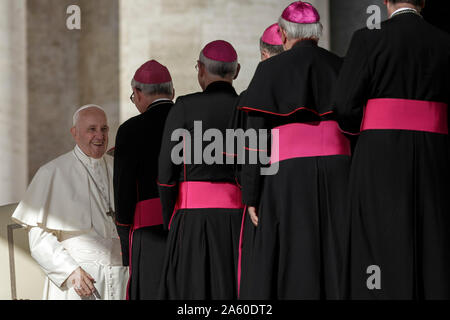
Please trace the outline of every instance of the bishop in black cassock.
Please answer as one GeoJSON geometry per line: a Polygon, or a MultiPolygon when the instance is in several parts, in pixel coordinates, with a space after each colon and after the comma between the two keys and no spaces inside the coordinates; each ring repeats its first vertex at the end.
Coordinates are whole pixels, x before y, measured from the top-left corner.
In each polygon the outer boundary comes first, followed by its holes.
{"type": "Polygon", "coordinates": [[[277,174],[261,176],[261,165],[245,164],[242,173],[243,201],[248,207],[253,222],[257,225],[249,257],[243,257],[242,262],[250,265],[241,267],[247,272],[241,274],[240,299],[337,299],[342,295],[340,286],[348,220],[345,208],[347,177],[350,159],[350,145],[335,121],[331,93],[341,65],[341,58],[316,45],[322,29],[316,9],[308,3],[297,1],[288,6],[284,11],[279,21],[286,51],[260,63],[245,95],[240,102],[240,108],[247,112],[247,127],[257,129],[274,129],[268,149],[260,146],[254,151],[260,154],[270,151],[271,165],[279,165],[277,174]]]}
{"type": "Polygon", "coordinates": [[[159,182],[165,224],[169,229],[167,249],[161,286],[160,297],[166,299],[235,299],[237,295],[237,276],[238,246],[243,206],[241,200],[241,192],[235,181],[232,164],[225,164],[225,141],[217,142],[225,136],[238,97],[232,85],[233,79],[237,77],[239,66],[234,48],[226,41],[218,40],[210,43],[203,48],[197,63],[199,83],[204,91],[179,97],[168,116],[164,132],[159,160],[159,182]],[[213,139],[218,147],[213,150],[208,148],[213,141],[203,138],[210,129],[219,134],[213,139]],[[214,159],[204,156],[210,154],[214,159]]]}
{"type": "Polygon", "coordinates": [[[380,29],[363,29],[355,32],[339,78],[336,93],[338,118],[344,129],[356,132],[361,131],[352,162],[349,186],[349,210],[351,218],[350,248],[347,271],[350,297],[356,299],[450,299],[450,204],[448,195],[450,187],[448,126],[448,105],[450,97],[450,39],[449,35],[426,22],[419,13],[424,1],[414,0],[409,3],[393,3],[398,1],[387,1],[390,18],[382,23],[380,29]]]}
{"type": "Polygon", "coordinates": [[[114,184],[116,216],[116,224],[121,241],[123,264],[130,266],[130,276],[127,293],[127,297],[133,300],[156,299],[160,281],[167,234],[163,227],[162,212],[157,186],[158,158],[165,120],[173,104],[172,100],[174,95],[172,80],[169,71],[155,60],[151,60],[142,65],[136,72],[132,81],[133,92],[131,99],[138,109],[140,114],[125,121],[119,128],[116,138],[114,157],[114,184]]]}

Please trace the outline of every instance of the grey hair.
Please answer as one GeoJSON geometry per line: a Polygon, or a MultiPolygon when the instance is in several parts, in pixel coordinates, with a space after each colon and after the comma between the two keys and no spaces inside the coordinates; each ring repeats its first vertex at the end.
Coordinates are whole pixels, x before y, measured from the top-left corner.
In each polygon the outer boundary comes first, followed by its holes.
{"type": "Polygon", "coordinates": [[[208,58],[204,56],[203,52],[200,52],[199,59],[200,62],[205,65],[207,71],[212,74],[217,75],[223,78],[227,77],[228,76],[235,76],[236,72],[237,72],[238,62],[237,60],[232,62],[228,62],[216,61],[208,58]]]}
{"type": "Polygon", "coordinates": [[[79,118],[79,113],[83,110],[90,108],[95,108],[99,109],[105,113],[106,116],[106,114],[105,110],[101,107],[97,105],[93,104],[89,104],[85,105],[76,110],[74,114],[73,115],[73,126],[76,126],[77,123],[79,118]]]}
{"type": "Polygon", "coordinates": [[[260,51],[266,50],[271,56],[273,56],[282,53],[284,50],[283,45],[272,45],[265,42],[260,37],[260,51]]]}
{"type": "Polygon", "coordinates": [[[296,39],[315,38],[320,39],[322,35],[323,30],[323,26],[320,22],[308,24],[303,24],[290,22],[281,17],[280,17],[278,21],[279,25],[286,33],[288,39],[296,39]]]}
{"type": "Polygon", "coordinates": [[[393,4],[402,3],[407,3],[411,4],[415,6],[424,6],[425,4],[425,0],[387,0],[393,4]]]}
{"type": "Polygon", "coordinates": [[[147,95],[162,94],[172,95],[173,91],[173,85],[172,81],[156,84],[144,84],[137,81],[133,78],[131,81],[131,86],[134,88],[138,89],[142,92],[147,95]]]}

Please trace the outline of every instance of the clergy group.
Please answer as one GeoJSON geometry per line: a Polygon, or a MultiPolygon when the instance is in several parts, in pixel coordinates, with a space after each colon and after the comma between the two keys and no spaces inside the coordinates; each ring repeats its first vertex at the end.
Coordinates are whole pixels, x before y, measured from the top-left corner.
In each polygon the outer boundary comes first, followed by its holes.
{"type": "Polygon", "coordinates": [[[169,68],[154,60],[147,61],[136,71],[131,81],[131,102],[140,113],[120,125],[113,150],[108,153],[108,125],[105,111],[99,106],[91,104],[79,108],[73,116],[74,149],[42,166],[37,172],[13,215],[13,219],[28,229],[31,254],[46,275],[44,299],[124,299],[133,300],[180,299],[262,300],[271,299],[450,299],[450,233],[448,109],[450,98],[450,35],[426,22],[420,15],[426,0],[385,0],[389,18],[376,29],[365,28],[354,32],[346,57],[342,58],[317,45],[323,33],[319,12],[308,2],[296,1],[287,6],[276,21],[269,22],[259,42],[261,60],[247,89],[238,95],[232,85],[240,70],[238,54],[232,44],[223,40],[210,41],[199,53],[195,67],[201,91],[177,97],[169,68]],[[224,145],[222,154],[213,154],[222,161],[210,163],[194,161],[194,150],[208,150],[208,140],[195,138],[195,122],[201,122],[203,132],[212,129],[225,135],[228,129],[278,133],[260,136],[257,145],[245,135],[232,151],[224,145]],[[269,163],[236,161],[238,154],[244,154],[244,159],[269,159],[269,163]],[[263,175],[261,170],[276,164],[276,174],[263,175]]]}

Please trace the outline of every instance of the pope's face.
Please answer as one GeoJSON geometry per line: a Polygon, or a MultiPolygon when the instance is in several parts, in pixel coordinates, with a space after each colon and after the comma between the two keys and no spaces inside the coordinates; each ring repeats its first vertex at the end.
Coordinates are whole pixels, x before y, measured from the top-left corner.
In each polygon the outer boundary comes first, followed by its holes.
{"type": "Polygon", "coordinates": [[[97,159],[101,158],[107,150],[109,129],[105,113],[101,110],[97,108],[88,108],[81,111],[76,125],[70,130],[77,144],[84,153],[88,156],[97,159]]]}

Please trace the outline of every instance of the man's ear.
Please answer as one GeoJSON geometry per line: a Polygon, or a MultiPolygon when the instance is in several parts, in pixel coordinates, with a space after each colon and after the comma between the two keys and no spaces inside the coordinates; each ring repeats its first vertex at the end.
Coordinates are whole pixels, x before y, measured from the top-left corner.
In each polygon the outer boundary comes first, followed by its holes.
{"type": "Polygon", "coordinates": [[[76,129],[74,125],[70,130],[71,133],[74,139],[75,139],[76,135],[76,129]]]}
{"type": "Polygon", "coordinates": [[[201,77],[204,76],[205,72],[206,72],[206,68],[204,64],[199,62],[198,65],[198,67],[199,71],[198,69],[199,74],[201,77]]]}
{"type": "Polygon", "coordinates": [[[265,49],[264,48],[261,52],[262,60],[264,60],[270,58],[271,56],[267,50],[265,49]]]}
{"type": "Polygon", "coordinates": [[[133,88],[134,94],[134,102],[135,100],[138,104],[141,101],[142,97],[142,95],[141,97],[142,93],[141,91],[136,89],[137,88],[133,88]]]}
{"type": "Polygon", "coordinates": [[[280,27],[281,37],[283,45],[286,44],[287,40],[287,35],[285,30],[284,29],[280,27]]]}
{"type": "Polygon", "coordinates": [[[175,96],[175,90],[173,87],[172,93],[171,100],[173,100],[175,96]]]}
{"type": "Polygon", "coordinates": [[[240,70],[240,64],[238,63],[235,75],[233,79],[234,80],[238,77],[240,70]]]}

